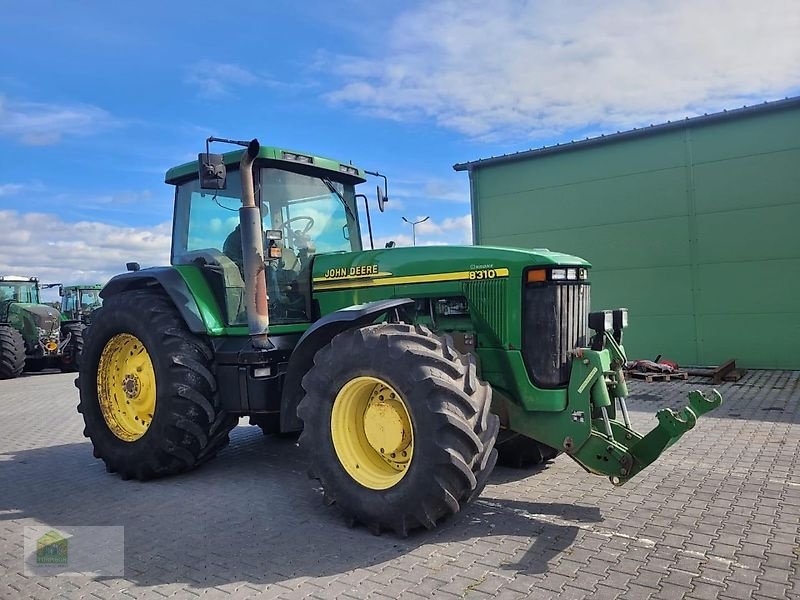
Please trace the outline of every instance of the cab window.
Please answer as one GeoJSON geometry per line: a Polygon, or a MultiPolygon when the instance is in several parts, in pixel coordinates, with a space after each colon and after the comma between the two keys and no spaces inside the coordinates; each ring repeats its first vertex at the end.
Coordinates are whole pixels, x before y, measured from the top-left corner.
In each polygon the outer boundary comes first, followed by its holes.
{"type": "MultiPolygon", "coordinates": [[[[310,320],[311,286],[311,263],[316,253],[361,250],[361,244],[352,185],[346,185],[320,177],[264,167],[258,171],[256,182],[256,200],[261,212],[263,230],[279,230],[283,238],[275,243],[281,248],[281,258],[267,263],[270,320],[275,324],[304,322],[310,320]]],[[[228,172],[227,189],[219,191],[201,190],[197,179],[178,185],[176,193],[172,254],[172,264],[194,264],[202,267],[223,308],[227,324],[246,324],[241,237],[238,212],[241,205],[241,184],[237,170],[228,172]]]]}

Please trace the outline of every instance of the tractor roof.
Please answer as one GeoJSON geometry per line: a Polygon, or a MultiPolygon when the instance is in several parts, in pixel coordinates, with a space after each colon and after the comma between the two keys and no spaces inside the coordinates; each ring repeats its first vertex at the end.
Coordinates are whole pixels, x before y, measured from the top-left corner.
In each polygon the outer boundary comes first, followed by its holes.
{"type": "Polygon", "coordinates": [[[39,278],[35,277],[29,277],[9,275],[3,275],[5,276],[0,275],[0,281],[17,282],[37,282],[39,278]]]}
{"type": "MultiPolygon", "coordinates": [[[[355,184],[366,182],[364,170],[354,166],[348,162],[342,162],[332,159],[277,147],[261,146],[258,158],[263,159],[282,161],[289,165],[299,165],[307,166],[312,165],[318,168],[336,172],[351,180],[355,184]]],[[[165,176],[166,183],[175,184],[187,179],[196,177],[198,173],[198,162],[195,160],[169,169],[165,176]]],[[[239,164],[243,150],[236,150],[223,154],[225,164],[229,167],[239,164]]]]}
{"type": "Polygon", "coordinates": [[[95,289],[100,290],[104,286],[101,284],[74,284],[72,285],[63,285],[64,289],[89,289],[93,290],[95,289]]]}

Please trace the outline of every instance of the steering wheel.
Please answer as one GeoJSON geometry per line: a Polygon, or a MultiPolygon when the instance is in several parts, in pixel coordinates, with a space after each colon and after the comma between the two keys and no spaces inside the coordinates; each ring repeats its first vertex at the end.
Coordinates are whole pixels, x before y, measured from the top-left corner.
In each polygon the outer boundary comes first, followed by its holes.
{"type": "Polygon", "coordinates": [[[302,220],[308,221],[307,225],[300,232],[304,234],[311,230],[315,223],[313,218],[309,216],[301,215],[290,218],[283,222],[283,226],[288,230],[286,231],[291,231],[288,227],[288,225],[295,221],[302,220]]]}

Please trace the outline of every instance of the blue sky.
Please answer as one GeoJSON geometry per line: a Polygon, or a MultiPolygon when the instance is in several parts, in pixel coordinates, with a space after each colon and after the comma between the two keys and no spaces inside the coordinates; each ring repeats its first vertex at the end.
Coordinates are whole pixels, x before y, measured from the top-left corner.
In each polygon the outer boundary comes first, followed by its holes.
{"type": "Polygon", "coordinates": [[[797,2],[667,2],[622,0],[616,3],[539,1],[393,3],[341,0],[337,2],[252,2],[245,10],[220,2],[20,2],[5,4],[0,33],[4,59],[0,65],[0,211],[0,270],[71,280],[105,279],[132,259],[147,264],[167,261],[172,195],[162,176],[169,166],[195,158],[207,134],[249,138],[347,160],[390,176],[391,209],[374,220],[377,237],[408,244],[411,233],[400,217],[432,217],[417,233],[420,243],[469,243],[468,178],[450,168],[456,162],[797,94],[800,84],[800,10],[797,2]]]}

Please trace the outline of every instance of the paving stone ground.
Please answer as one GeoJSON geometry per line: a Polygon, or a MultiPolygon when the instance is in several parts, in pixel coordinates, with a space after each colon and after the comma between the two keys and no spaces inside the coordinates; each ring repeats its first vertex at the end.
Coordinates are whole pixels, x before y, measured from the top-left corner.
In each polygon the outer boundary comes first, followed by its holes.
{"type": "MultiPolygon", "coordinates": [[[[706,417],[655,465],[619,490],[600,477],[590,476],[563,455],[545,469],[520,471],[498,467],[480,500],[433,532],[419,532],[406,539],[372,535],[362,528],[348,529],[306,477],[303,463],[292,440],[265,438],[257,428],[244,425],[234,430],[231,445],[214,461],[187,475],[147,483],[125,482],[107,473],[83,436],[72,375],[45,373],[0,384],[0,599],[35,598],[230,598],[516,598],[800,599],[800,372],[752,371],[742,381],[720,385],[726,404],[706,417]],[[125,576],[120,578],[30,577],[23,575],[23,526],[122,525],[125,529],[125,576]]],[[[709,389],[707,384],[697,382],[632,383],[631,417],[639,428],[648,429],[659,406],[679,407],[690,388],[709,389]]]]}

